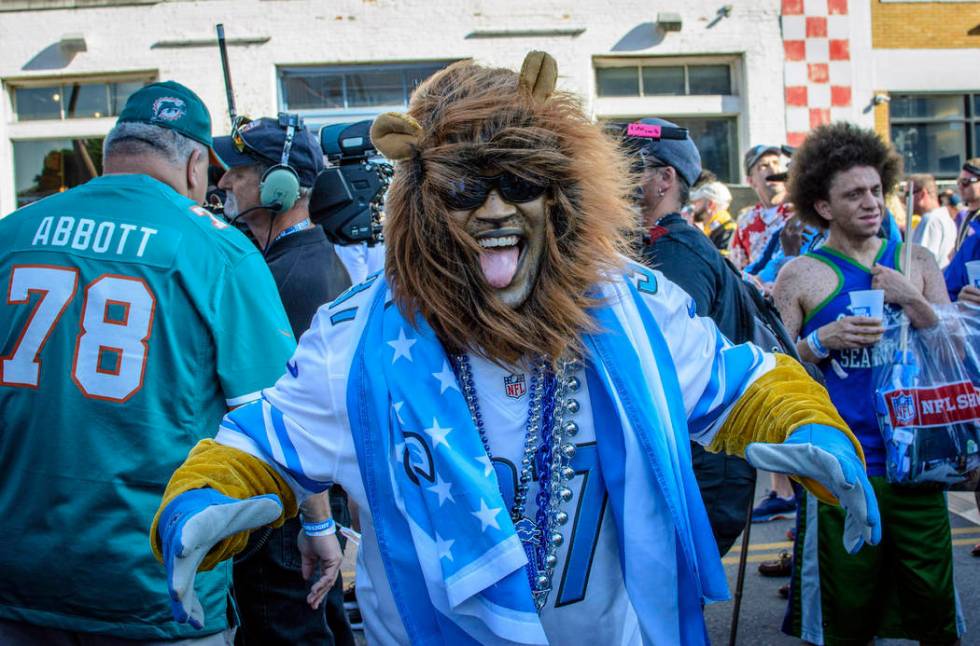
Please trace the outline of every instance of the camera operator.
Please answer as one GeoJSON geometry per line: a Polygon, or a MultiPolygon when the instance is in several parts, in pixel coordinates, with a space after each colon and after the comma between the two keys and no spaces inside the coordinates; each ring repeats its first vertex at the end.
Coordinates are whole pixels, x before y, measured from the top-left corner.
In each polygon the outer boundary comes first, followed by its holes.
{"type": "MultiPolygon", "coordinates": [[[[230,169],[218,181],[218,188],[226,192],[225,217],[244,220],[265,255],[297,340],[308,328],[317,309],[351,286],[347,273],[323,230],[310,222],[309,193],[318,174],[324,169],[318,140],[294,116],[282,114],[279,119],[263,118],[237,125],[230,137],[216,137],[215,146],[230,169]]],[[[303,519],[288,520],[280,529],[255,532],[247,549],[234,565],[234,586],[241,613],[240,642],[246,645],[276,643],[305,644],[353,644],[353,636],[343,608],[342,585],[339,575],[341,553],[336,534],[309,528],[331,523],[331,506],[326,496],[314,496],[302,506],[303,519]],[[318,564],[322,572],[309,595],[304,583],[318,564]],[[320,605],[329,589],[326,606],[320,605]],[[315,612],[304,606],[309,602],[315,612]]],[[[333,515],[348,525],[345,496],[337,490],[332,495],[333,515]]],[[[291,362],[286,368],[295,376],[291,362]]]]}

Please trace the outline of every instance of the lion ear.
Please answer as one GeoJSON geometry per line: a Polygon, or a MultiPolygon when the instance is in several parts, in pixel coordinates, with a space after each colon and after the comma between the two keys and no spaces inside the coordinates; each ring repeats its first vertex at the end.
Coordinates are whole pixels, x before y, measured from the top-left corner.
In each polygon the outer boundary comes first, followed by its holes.
{"type": "Polygon", "coordinates": [[[556,60],[549,54],[542,51],[530,51],[525,58],[520,73],[520,85],[528,90],[537,102],[544,102],[555,90],[558,74],[556,60]]]}
{"type": "Polygon", "coordinates": [[[411,157],[421,138],[422,129],[419,123],[412,117],[401,113],[390,112],[382,114],[376,118],[370,129],[370,137],[377,150],[387,158],[394,161],[404,160],[411,157]]]}

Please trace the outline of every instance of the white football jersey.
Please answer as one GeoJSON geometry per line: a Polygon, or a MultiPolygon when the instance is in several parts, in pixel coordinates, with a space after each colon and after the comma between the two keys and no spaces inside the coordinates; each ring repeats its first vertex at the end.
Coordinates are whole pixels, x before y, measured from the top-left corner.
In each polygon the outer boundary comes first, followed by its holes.
{"type": "MultiPolygon", "coordinates": [[[[225,420],[215,440],[273,463],[301,499],[333,482],[340,484],[359,507],[362,532],[357,571],[357,593],[369,644],[403,644],[409,642],[388,584],[359,467],[347,410],[349,376],[377,288],[387,289],[382,280],[357,285],[332,304],[322,306],[275,387],[263,391],[264,428],[243,429],[225,420]]],[[[574,496],[563,508],[568,514],[550,593],[540,618],[550,643],[641,644],[640,624],[627,596],[620,560],[619,538],[597,460],[596,435],[586,375],[579,371],[578,412],[574,418],[580,429],[574,438],[577,450],[571,465],[576,475],[568,482],[574,496]]],[[[691,436],[703,443],[710,442],[734,402],[749,384],[774,365],[772,358],[756,349],[729,345],[709,319],[696,317],[690,297],[658,273],[644,269],[633,278],[646,306],[666,340],[672,366],[666,367],[678,380],[691,436]],[[740,352],[756,358],[733,370],[732,357],[740,352]]],[[[524,375],[522,391],[520,372],[513,372],[472,354],[470,361],[495,468],[507,504],[511,503],[523,453],[531,375],[524,375]]],[[[672,572],[649,572],[649,576],[664,578],[665,610],[676,602],[672,572]]],[[[388,343],[397,355],[411,352],[411,340],[366,339],[372,343],[388,343]]],[[[532,481],[526,515],[534,519],[537,485],[532,481]]],[[[665,544],[674,545],[674,536],[664,536],[665,544]]],[[[646,344],[646,339],[632,338],[633,343],[646,344]]],[[[665,509],[659,516],[670,519],[665,509]]]]}

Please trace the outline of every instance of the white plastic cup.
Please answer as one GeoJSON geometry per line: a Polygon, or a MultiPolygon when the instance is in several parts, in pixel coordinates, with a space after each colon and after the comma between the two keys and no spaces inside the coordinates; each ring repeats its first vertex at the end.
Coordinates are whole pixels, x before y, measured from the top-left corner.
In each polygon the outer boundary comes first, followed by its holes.
{"type": "Polygon", "coordinates": [[[975,260],[966,262],[965,265],[968,276],[968,284],[976,288],[980,288],[980,260],[975,260]]]}
{"type": "Polygon", "coordinates": [[[849,293],[851,315],[882,319],[884,306],[884,290],[857,290],[849,293]]]}

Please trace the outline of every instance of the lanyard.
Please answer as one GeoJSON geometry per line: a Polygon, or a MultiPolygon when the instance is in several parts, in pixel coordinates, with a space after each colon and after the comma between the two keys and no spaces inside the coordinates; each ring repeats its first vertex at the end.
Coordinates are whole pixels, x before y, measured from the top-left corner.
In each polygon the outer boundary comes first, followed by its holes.
{"type": "Polygon", "coordinates": [[[273,241],[273,243],[294,233],[310,228],[313,225],[309,219],[306,219],[285,229],[278,234],[273,241]]]}

